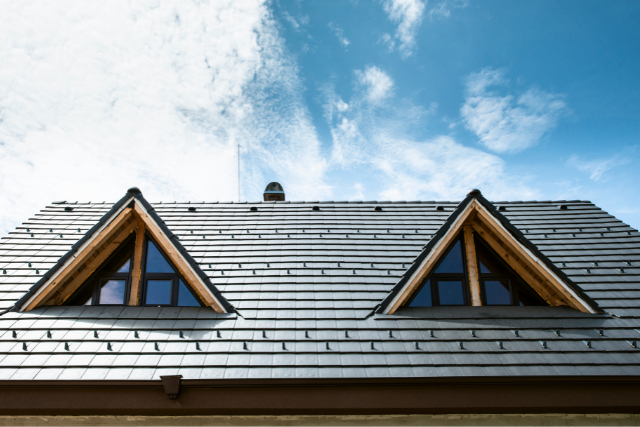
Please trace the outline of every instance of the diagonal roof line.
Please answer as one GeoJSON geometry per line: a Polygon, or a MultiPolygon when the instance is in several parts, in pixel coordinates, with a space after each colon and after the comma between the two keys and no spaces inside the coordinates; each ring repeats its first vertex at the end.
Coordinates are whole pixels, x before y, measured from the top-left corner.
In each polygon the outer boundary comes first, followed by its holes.
{"type": "Polygon", "coordinates": [[[456,222],[460,216],[474,200],[487,210],[512,236],[516,241],[522,245],[543,263],[545,267],[562,280],[567,287],[589,305],[597,313],[603,312],[595,301],[591,298],[545,255],[516,227],[503,215],[496,208],[491,202],[484,198],[479,190],[473,189],[467,196],[456,208],[430,241],[426,244],[421,252],[378,307],[375,313],[382,314],[404,288],[432,251],[434,250],[456,222]]]}
{"type": "Polygon", "coordinates": [[[143,206],[146,212],[166,236],[182,257],[189,265],[208,289],[214,296],[226,312],[235,312],[234,308],[215,286],[193,258],[180,242],[176,235],[170,230],[144,197],[138,188],[134,187],[128,190],[124,197],[114,204],[110,210],[98,220],[96,224],[87,231],[83,237],[74,244],[69,251],[62,256],[54,266],[45,273],[41,279],[37,282],[16,302],[11,311],[20,311],[22,307],[30,301],[34,295],[38,294],[53,277],[64,268],[69,261],[106,226],[126,207],[134,207],[136,202],[143,206]]]}

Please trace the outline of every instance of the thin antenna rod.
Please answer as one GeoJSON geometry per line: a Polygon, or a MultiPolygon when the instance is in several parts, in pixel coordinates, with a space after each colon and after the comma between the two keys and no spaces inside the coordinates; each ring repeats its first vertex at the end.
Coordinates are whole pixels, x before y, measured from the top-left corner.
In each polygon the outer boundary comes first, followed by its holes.
{"type": "Polygon", "coordinates": [[[240,177],[241,176],[240,169],[240,147],[239,140],[237,144],[237,149],[238,173],[238,202],[242,201],[241,200],[240,193],[241,186],[240,177]]]}

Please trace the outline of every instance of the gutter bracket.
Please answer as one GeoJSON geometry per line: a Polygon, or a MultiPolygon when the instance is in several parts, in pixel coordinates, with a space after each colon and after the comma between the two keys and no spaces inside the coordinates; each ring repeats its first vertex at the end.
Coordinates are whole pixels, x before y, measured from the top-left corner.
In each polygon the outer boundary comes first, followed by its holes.
{"type": "Polygon", "coordinates": [[[166,376],[161,376],[160,378],[162,381],[165,393],[166,393],[169,399],[177,399],[180,393],[181,389],[181,385],[182,375],[170,375],[166,376]]]}

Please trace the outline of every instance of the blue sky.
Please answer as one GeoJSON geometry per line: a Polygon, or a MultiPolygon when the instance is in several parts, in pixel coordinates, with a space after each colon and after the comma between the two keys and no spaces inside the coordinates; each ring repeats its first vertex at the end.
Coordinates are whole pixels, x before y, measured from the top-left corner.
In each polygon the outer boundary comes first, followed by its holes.
{"type": "Polygon", "coordinates": [[[206,2],[167,0],[89,2],[6,1],[0,20],[0,98],[0,229],[4,234],[52,200],[115,201],[131,186],[138,185],[150,201],[238,200],[237,145],[241,152],[241,200],[259,200],[267,182],[281,181],[290,200],[459,200],[475,186],[492,200],[588,199],[636,228],[640,226],[640,206],[637,189],[640,127],[640,54],[640,3],[635,1],[397,0],[348,1],[246,0],[206,2]]]}

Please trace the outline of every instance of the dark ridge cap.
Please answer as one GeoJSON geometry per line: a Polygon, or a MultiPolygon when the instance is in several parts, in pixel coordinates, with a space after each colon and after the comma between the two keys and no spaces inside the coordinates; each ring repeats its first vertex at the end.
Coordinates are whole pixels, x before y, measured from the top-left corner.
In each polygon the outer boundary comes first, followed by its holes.
{"type": "Polygon", "coordinates": [[[65,201],[54,201],[50,203],[54,204],[64,204],[67,202],[65,201]]]}

